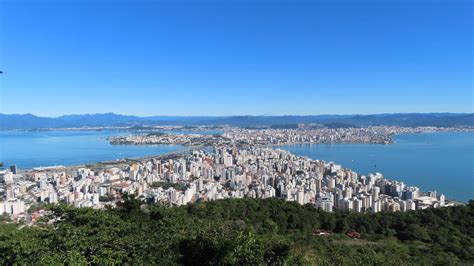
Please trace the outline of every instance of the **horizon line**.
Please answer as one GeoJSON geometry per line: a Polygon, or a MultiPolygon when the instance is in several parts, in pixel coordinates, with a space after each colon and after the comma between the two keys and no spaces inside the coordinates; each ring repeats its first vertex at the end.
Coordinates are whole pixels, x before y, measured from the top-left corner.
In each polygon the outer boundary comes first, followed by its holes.
{"type": "Polygon", "coordinates": [[[398,112],[376,113],[370,113],[366,114],[360,113],[352,113],[338,114],[334,113],[310,114],[252,114],[214,115],[140,115],[117,113],[112,112],[96,113],[79,113],[65,114],[57,116],[48,116],[38,115],[30,113],[4,113],[0,112],[0,115],[18,115],[22,116],[29,115],[41,118],[60,118],[66,116],[80,116],[107,115],[130,116],[142,118],[153,117],[213,117],[217,118],[222,117],[273,117],[296,116],[302,117],[307,116],[360,116],[383,115],[398,115],[421,114],[427,115],[430,114],[444,114],[463,115],[474,114],[474,112],[447,112],[398,112]]]}

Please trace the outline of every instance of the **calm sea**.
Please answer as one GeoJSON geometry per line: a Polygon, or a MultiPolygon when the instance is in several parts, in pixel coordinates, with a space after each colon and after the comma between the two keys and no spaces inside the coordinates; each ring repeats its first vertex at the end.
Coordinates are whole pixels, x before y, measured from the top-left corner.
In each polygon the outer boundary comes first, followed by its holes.
{"type": "Polygon", "coordinates": [[[20,168],[32,168],[42,166],[46,166],[61,165],[65,166],[76,165],[126,158],[132,158],[164,154],[172,152],[182,151],[187,148],[179,145],[156,145],[146,146],[124,145],[112,145],[105,139],[109,136],[126,135],[132,132],[114,131],[104,131],[0,131],[0,161],[7,167],[12,164],[16,164],[20,168]]]}
{"type": "MultiPolygon", "coordinates": [[[[390,145],[368,144],[331,144],[277,146],[295,154],[337,163],[354,170],[361,174],[366,174],[372,172],[381,172],[385,177],[402,181],[410,185],[415,185],[425,191],[434,189],[450,198],[465,201],[474,197],[474,133],[432,133],[399,135],[395,137],[396,143],[390,145]]],[[[175,145],[136,146],[132,145],[110,145],[106,138],[108,136],[131,134],[131,132],[115,131],[32,131],[0,132],[0,161],[7,166],[15,164],[20,168],[30,168],[42,166],[62,165],[66,166],[92,163],[101,161],[157,155],[173,152],[184,151],[186,147],[175,145]]],[[[214,134],[220,132],[198,132],[214,134]]],[[[171,132],[175,133],[194,133],[192,132],[171,132]]]]}
{"type": "Polygon", "coordinates": [[[396,143],[391,145],[371,144],[305,144],[282,146],[277,147],[290,151],[295,154],[309,157],[313,159],[321,159],[327,161],[332,161],[345,167],[352,169],[360,174],[367,174],[373,172],[380,172],[387,178],[403,181],[407,184],[418,186],[422,191],[435,190],[439,193],[443,193],[449,198],[467,202],[470,199],[474,199],[474,132],[461,132],[451,133],[437,133],[407,134],[395,136],[396,143]]]}

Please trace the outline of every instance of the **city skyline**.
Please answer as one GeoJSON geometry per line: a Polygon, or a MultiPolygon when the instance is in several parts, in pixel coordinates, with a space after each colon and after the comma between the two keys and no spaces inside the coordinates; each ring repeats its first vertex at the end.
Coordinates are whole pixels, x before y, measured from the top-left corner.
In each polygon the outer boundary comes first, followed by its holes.
{"type": "Polygon", "coordinates": [[[105,113],[110,112],[140,116],[161,115],[192,116],[354,114],[430,112],[472,113],[472,5],[471,1],[441,2],[422,1],[413,3],[395,1],[350,3],[308,2],[228,2],[191,2],[143,1],[139,3],[99,1],[93,2],[1,1],[0,68],[3,72],[0,77],[0,113],[30,113],[40,116],[53,117],[66,114],[105,113]]]}

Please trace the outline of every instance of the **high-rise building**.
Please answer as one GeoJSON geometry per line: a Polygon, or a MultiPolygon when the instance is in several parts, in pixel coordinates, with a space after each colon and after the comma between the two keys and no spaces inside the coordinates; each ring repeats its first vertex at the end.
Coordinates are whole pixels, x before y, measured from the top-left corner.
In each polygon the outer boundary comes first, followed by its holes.
{"type": "Polygon", "coordinates": [[[333,211],[333,201],[331,193],[326,193],[328,194],[318,194],[316,200],[315,207],[318,208],[322,209],[326,211],[331,212],[333,211]]]}
{"type": "Polygon", "coordinates": [[[296,198],[297,202],[301,205],[304,205],[304,191],[305,190],[301,189],[299,190],[298,190],[296,194],[296,198]]]}
{"type": "Polygon", "coordinates": [[[226,151],[223,157],[223,162],[225,167],[231,167],[233,164],[233,159],[232,155],[227,153],[226,151]]]}
{"type": "Polygon", "coordinates": [[[397,203],[397,202],[393,202],[395,203],[390,204],[388,209],[389,209],[390,212],[395,212],[400,211],[400,204],[397,203]]]}
{"type": "Polygon", "coordinates": [[[379,198],[380,191],[380,187],[374,187],[372,191],[372,195],[375,201],[376,200],[379,198]]]}
{"type": "Polygon", "coordinates": [[[445,195],[444,194],[440,194],[439,198],[440,204],[440,206],[444,206],[445,204],[445,195]]]}
{"type": "Polygon", "coordinates": [[[18,170],[16,165],[12,165],[10,166],[10,170],[13,174],[17,174],[17,172],[18,170]]]}

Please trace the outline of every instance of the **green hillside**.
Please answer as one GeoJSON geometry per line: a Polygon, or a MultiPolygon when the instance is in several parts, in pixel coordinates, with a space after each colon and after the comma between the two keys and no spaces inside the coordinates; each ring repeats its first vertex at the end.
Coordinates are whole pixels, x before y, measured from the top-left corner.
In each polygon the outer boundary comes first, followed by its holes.
{"type": "Polygon", "coordinates": [[[304,206],[276,199],[234,199],[200,203],[179,207],[168,207],[157,205],[146,205],[135,199],[128,197],[116,209],[98,210],[83,208],[78,209],[62,206],[50,206],[54,223],[41,222],[32,227],[4,223],[0,225],[0,264],[5,265],[16,263],[25,264],[89,263],[94,264],[152,264],[156,265],[189,264],[262,264],[375,265],[430,265],[434,264],[445,265],[461,264],[472,265],[474,261],[474,201],[462,206],[406,212],[369,214],[353,213],[326,213],[308,205],[304,206]],[[360,234],[360,238],[350,238],[346,233],[360,234]],[[329,235],[319,235],[321,229],[328,231],[329,235]]]}

